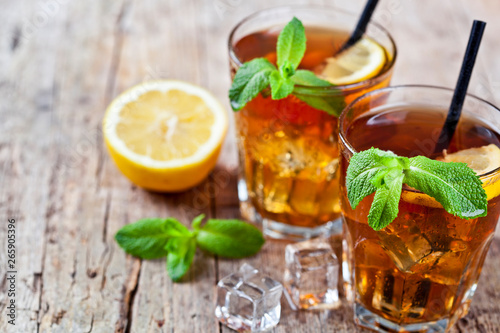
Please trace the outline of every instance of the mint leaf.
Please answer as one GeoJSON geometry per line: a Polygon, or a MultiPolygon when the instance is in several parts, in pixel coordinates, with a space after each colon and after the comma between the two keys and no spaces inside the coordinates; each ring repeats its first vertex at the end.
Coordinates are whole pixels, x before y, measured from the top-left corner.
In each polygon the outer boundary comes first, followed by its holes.
{"type": "Polygon", "coordinates": [[[277,46],[277,64],[280,69],[287,63],[292,66],[296,70],[305,53],[306,47],[306,41],[305,30],[300,20],[294,17],[283,29],[278,37],[277,46]]]}
{"type": "Polygon", "coordinates": [[[389,164],[391,160],[397,158],[397,156],[391,152],[386,152],[372,147],[370,149],[354,154],[350,160],[346,175],[346,184],[348,199],[353,209],[355,209],[361,200],[376,191],[377,187],[372,181],[380,172],[385,172],[385,174],[382,173],[382,178],[389,172],[387,164],[389,164]]]}
{"type": "Polygon", "coordinates": [[[475,218],[487,215],[487,198],[480,179],[471,168],[464,163],[447,163],[434,160],[421,156],[409,158],[398,156],[391,152],[372,148],[353,155],[347,170],[346,179],[347,197],[354,210],[361,200],[375,191],[374,199],[368,217],[368,223],[373,229],[378,230],[384,228],[398,216],[398,206],[401,195],[402,185],[404,183],[436,199],[448,213],[467,219],[475,218]]]}
{"type": "Polygon", "coordinates": [[[198,245],[203,249],[218,255],[235,258],[239,258],[255,254],[259,251],[264,242],[263,234],[254,226],[238,220],[221,220],[211,219],[201,228],[201,224],[205,215],[201,214],[193,219],[192,226],[195,231],[191,231],[176,219],[172,218],[162,219],[156,218],[142,219],[134,223],[125,226],[116,233],[115,239],[119,245],[128,253],[144,259],[153,259],[167,256],[166,265],[167,272],[173,281],[179,281],[186,273],[191,265],[198,245]]]}
{"type": "Polygon", "coordinates": [[[254,226],[239,220],[225,220],[209,219],[205,225],[200,229],[196,237],[197,243],[201,249],[220,256],[232,258],[240,258],[253,255],[257,253],[265,242],[261,232],[254,226]]]}
{"type": "Polygon", "coordinates": [[[205,215],[203,214],[201,214],[194,218],[191,225],[194,230],[199,230],[203,219],[205,218],[205,215]]]}
{"type": "Polygon", "coordinates": [[[379,230],[386,227],[388,225],[398,216],[398,207],[401,194],[404,176],[402,168],[398,168],[396,167],[387,172],[381,171],[384,175],[382,179],[379,180],[380,186],[376,190],[372,205],[369,212],[368,219],[368,224],[375,230],[379,230]]]}
{"type": "Polygon", "coordinates": [[[191,265],[196,251],[196,240],[193,238],[174,238],[169,240],[167,247],[169,251],[167,256],[166,267],[168,273],[171,279],[175,282],[179,281],[186,273],[191,265]]]}
{"type": "Polygon", "coordinates": [[[339,116],[345,107],[345,102],[343,96],[332,96],[325,93],[325,96],[317,95],[306,95],[298,93],[294,93],[294,96],[301,100],[310,106],[314,108],[318,109],[327,113],[330,115],[339,116]]]}
{"type": "Polygon", "coordinates": [[[286,97],[292,93],[294,85],[292,80],[288,78],[283,78],[277,70],[272,72],[271,73],[269,79],[271,87],[271,92],[273,100],[281,99],[286,97]]]}
{"type": "Polygon", "coordinates": [[[173,237],[188,237],[192,234],[188,229],[177,220],[172,218],[163,219],[153,218],[146,218],[125,226],[120,229],[115,235],[115,239],[121,248],[131,255],[145,259],[153,259],[163,257],[167,255],[165,247],[169,239],[173,237]]]}
{"type": "MultiPolygon", "coordinates": [[[[306,70],[297,70],[306,50],[306,39],[304,26],[295,16],[283,29],[278,37],[277,48],[277,68],[265,58],[257,58],[243,64],[237,71],[229,92],[230,103],[233,110],[238,111],[261,92],[265,95],[268,90],[264,90],[270,85],[271,95],[274,100],[285,98],[294,92],[294,84],[304,87],[327,87],[332,85],[328,82],[316,77],[313,72],[306,70]]],[[[336,94],[328,89],[323,96],[317,91],[305,92],[297,91],[293,94],[298,98],[312,107],[326,112],[331,115],[339,116],[345,105],[344,97],[340,91],[336,94]]]]}
{"type": "Polygon", "coordinates": [[[238,70],[234,77],[232,85],[229,92],[230,103],[233,110],[237,111],[244,107],[248,102],[254,98],[264,89],[269,85],[269,76],[271,72],[276,70],[275,66],[266,59],[264,58],[256,58],[242,65],[238,70]]]}
{"type": "Polygon", "coordinates": [[[330,82],[321,79],[316,76],[312,71],[306,70],[297,70],[293,76],[291,77],[294,83],[299,85],[308,86],[326,87],[333,86],[330,82]]]}
{"type": "Polygon", "coordinates": [[[279,69],[279,73],[283,78],[287,79],[294,75],[295,74],[295,70],[293,66],[294,65],[292,65],[286,61],[285,62],[279,69]]]}
{"type": "Polygon", "coordinates": [[[418,156],[410,159],[410,167],[406,172],[405,183],[435,198],[444,208],[448,212],[465,219],[469,219],[487,215],[487,205],[486,194],[481,185],[481,181],[474,171],[464,163],[456,163],[452,162],[448,163],[437,161],[421,156],[418,156]]]}

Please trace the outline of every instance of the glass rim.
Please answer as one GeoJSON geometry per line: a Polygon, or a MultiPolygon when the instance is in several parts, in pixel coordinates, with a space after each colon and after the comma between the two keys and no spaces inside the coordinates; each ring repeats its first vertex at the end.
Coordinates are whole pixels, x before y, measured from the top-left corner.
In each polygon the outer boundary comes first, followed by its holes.
{"type": "MultiPolygon", "coordinates": [[[[349,152],[353,154],[358,152],[349,142],[344,133],[345,129],[343,123],[345,119],[347,112],[353,108],[357,104],[361,101],[373,95],[396,90],[410,88],[427,89],[444,91],[453,94],[454,90],[446,87],[429,85],[409,84],[407,85],[400,85],[387,87],[374,90],[364,94],[354,100],[348,105],[344,109],[341,113],[338,119],[338,131],[339,139],[349,152]]],[[[492,108],[500,113],[500,108],[488,101],[473,94],[467,93],[465,97],[475,100],[492,108]]],[[[500,172],[500,167],[497,168],[478,176],[481,178],[486,178],[500,172]]],[[[421,192],[416,190],[413,192],[421,192]]]]}
{"type": "MultiPolygon", "coordinates": [[[[295,85],[295,88],[308,90],[316,92],[325,92],[343,90],[352,90],[374,85],[388,77],[395,64],[398,52],[396,44],[392,36],[386,28],[374,20],[370,20],[369,26],[374,26],[381,31],[388,37],[389,41],[392,46],[394,51],[388,65],[385,69],[373,77],[367,79],[359,82],[342,85],[336,85],[329,87],[314,87],[302,85],[295,85]]],[[[232,41],[237,30],[244,24],[266,13],[273,12],[285,12],[293,10],[307,9],[320,10],[334,10],[345,15],[353,17],[357,20],[358,16],[354,13],[334,6],[316,5],[288,5],[286,6],[277,6],[257,11],[245,17],[236,24],[229,34],[228,42],[229,58],[239,67],[243,65],[243,64],[235,53],[232,41]]]]}

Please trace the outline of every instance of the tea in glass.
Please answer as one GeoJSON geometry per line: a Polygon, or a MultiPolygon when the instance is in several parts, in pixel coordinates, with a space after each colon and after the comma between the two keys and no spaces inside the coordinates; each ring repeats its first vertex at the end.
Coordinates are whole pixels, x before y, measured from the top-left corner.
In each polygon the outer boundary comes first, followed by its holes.
{"type": "MultiPolygon", "coordinates": [[[[434,199],[421,192],[404,185],[399,205],[399,212],[395,221],[377,232],[368,225],[367,218],[373,199],[373,194],[367,197],[353,210],[349,204],[345,186],[342,186],[341,200],[344,219],[344,236],[347,247],[348,266],[351,272],[350,281],[355,290],[355,318],[358,324],[383,332],[403,331],[414,332],[445,332],[461,317],[467,313],[490,244],[500,215],[500,158],[495,161],[480,177],[488,199],[487,216],[466,220],[450,214],[434,199]]],[[[357,100],[346,109],[340,118],[341,162],[341,184],[345,184],[346,171],[353,153],[374,147],[392,151],[398,155],[410,157],[421,155],[437,159],[443,158],[443,152],[434,153],[434,148],[447,114],[447,110],[453,91],[442,88],[419,86],[405,86],[378,90],[357,100]]],[[[457,152],[491,151],[500,157],[500,110],[487,102],[467,95],[462,115],[455,134],[445,154],[450,156],[457,152]]],[[[480,157],[470,159],[481,170],[480,157]]]]}
{"type": "MultiPolygon", "coordinates": [[[[380,69],[371,77],[358,82],[330,87],[317,87],[295,86],[294,94],[279,100],[273,100],[268,91],[264,91],[235,114],[239,150],[240,170],[239,193],[242,215],[250,220],[262,221],[265,234],[275,238],[304,239],[320,234],[329,222],[340,220],[337,124],[337,117],[345,105],[367,91],[388,86],[391,77],[396,51],[393,41],[384,29],[372,22],[367,38],[383,51],[384,59],[380,69]],[[335,114],[330,114],[306,104],[305,99],[318,96],[327,99],[335,108],[335,114]]],[[[319,72],[326,60],[334,54],[348,38],[350,29],[355,25],[357,17],[336,9],[306,6],[271,9],[250,16],[235,28],[230,37],[230,62],[233,76],[242,63],[263,56],[276,65],[276,44],[278,36],[285,23],[295,15],[304,23],[307,40],[306,51],[299,68],[319,72]]]]}

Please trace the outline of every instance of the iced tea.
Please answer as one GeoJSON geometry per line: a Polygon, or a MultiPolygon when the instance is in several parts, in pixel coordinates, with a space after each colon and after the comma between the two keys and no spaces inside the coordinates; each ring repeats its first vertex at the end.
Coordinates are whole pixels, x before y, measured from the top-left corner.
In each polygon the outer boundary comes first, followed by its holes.
{"type": "MultiPolygon", "coordinates": [[[[272,100],[268,93],[264,92],[235,114],[240,160],[240,186],[239,191],[243,215],[249,218],[248,208],[255,210],[264,222],[264,231],[273,237],[296,238],[310,237],[317,233],[327,222],[336,220],[340,217],[338,160],[337,120],[336,116],[314,108],[292,95],[282,100],[272,100]],[[244,206],[247,197],[250,205],[244,206]]],[[[394,44],[383,45],[386,55],[386,62],[376,77],[357,84],[317,89],[296,86],[296,91],[301,91],[303,96],[324,96],[333,100],[338,109],[338,115],[345,105],[365,92],[378,88],[388,86],[391,76],[395,53],[394,44]]],[[[283,24],[270,25],[266,22],[268,26],[264,29],[249,33],[234,41],[231,63],[233,75],[241,63],[245,62],[257,57],[264,57],[276,64],[276,43],[283,24]]],[[[307,42],[306,53],[298,69],[316,70],[325,59],[333,55],[348,37],[348,31],[331,27],[309,24],[305,20],[307,42]]],[[[298,10],[295,15],[302,19],[303,10],[298,10]]]]}
{"type": "MultiPolygon", "coordinates": [[[[343,185],[341,199],[344,218],[345,236],[352,273],[351,280],[355,289],[356,313],[358,323],[371,328],[377,327],[395,330],[420,331],[429,329],[438,332],[444,331],[467,312],[489,246],[500,215],[500,164],[497,169],[481,177],[488,196],[488,216],[469,220],[461,219],[448,213],[433,198],[404,186],[397,218],[384,229],[375,232],[367,223],[367,217],[374,195],[365,198],[355,210],[351,209],[343,185]]],[[[434,154],[434,146],[448,111],[443,107],[429,103],[428,98],[444,99],[431,88],[404,88],[406,95],[398,106],[384,106],[388,99],[394,98],[389,91],[372,96],[370,101],[359,101],[341,119],[342,154],[341,165],[341,184],[345,184],[345,175],[352,151],[362,151],[373,147],[392,151],[398,155],[410,157],[421,155],[435,158],[440,154],[434,154]],[[408,96],[414,96],[412,103],[408,103],[408,96]]],[[[485,102],[468,97],[470,112],[464,113],[448,150],[449,153],[471,148],[493,144],[500,147],[499,117],[500,111],[485,102]]],[[[451,100],[451,91],[443,90],[445,102],[451,100]]]]}

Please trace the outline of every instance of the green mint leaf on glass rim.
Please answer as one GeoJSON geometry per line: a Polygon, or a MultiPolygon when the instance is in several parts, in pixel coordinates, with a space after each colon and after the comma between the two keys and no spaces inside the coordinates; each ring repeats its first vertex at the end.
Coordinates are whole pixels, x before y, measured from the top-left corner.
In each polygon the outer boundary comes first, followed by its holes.
{"type": "Polygon", "coordinates": [[[197,243],[200,248],[206,251],[223,257],[234,258],[240,258],[253,255],[257,253],[265,242],[262,234],[259,229],[252,225],[239,220],[225,220],[209,219],[205,225],[200,229],[196,237],[197,243]]]}
{"type": "MultiPolygon", "coordinates": [[[[317,90],[312,94],[308,94],[307,91],[302,91],[294,93],[294,96],[308,104],[308,105],[327,113],[338,117],[346,105],[344,98],[340,90],[339,90],[337,95],[330,89],[323,94],[317,90]]],[[[308,70],[297,70],[291,78],[295,84],[305,87],[330,87],[334,86],[330,82],[320,79],[312,72],[308,70]]],[[[302,87],[301,90],[305,90],[302,87]]]]}
{"type": "Polygon", "coordinates": [[[404,170],[402,165],[399,169],[398,165],[405,163],[404,158],[400,158],[392,152],[379,150],[380,149],[373,148],[354,154],[350,161],[346,176],[346,184],[348,199],[354,210],[362,199],[376,191],[379,184],[375,183],[375,180],[382,178],[390,171],[390,166],[392,161],[395,160],[399,163],[393,166],[397,169],[404,170]]]}
{"type": "Polygon", "coordinates": [[[481,185],[482,183],[476,173],[464,163],[446,163],[430,159],[423,156],[418,156],[410,159],[410,167],[406,172],[405,183],[433,197],[450,213],[458,216],[464,219],[476,218],[487,214],[487,200],[486,194],[481,185]]]}
{"type": "Polygon", "coordinates": [[[196,240],[193,238],[174,238],[170,239],[166,247],[168,249],[168,253],[166,263],[166,267],[169,277],[175,282],[179,281],[188,271],[193,261],[196,250],[196,240]]]}
{"type": "Polygon", "coordinates": [[[468,219],[485,216],[487,212],[487,204],[486,195],[479,178],[472,169],[464,163],[448,163],[437,161],[421,156],[411,158],[401,157],[389,151],[384,151],[373,148],[352,155],[346,175],[347,196],[351,206],[354,210],[362,199],[375,192],[374,199],[368,217],[368,223],[375,230],[379,230],[390,224],[396,218],[403,184],[404,183],[432,197],[441,204],[446,211],[461,218],[468,219]]]}
{"type": "Polygon", "coordinates": [[[276,70],[275,66],[266,59],[264,58],[256,58],[242,65],[238,70],[234,77],[232,85],[229,92],[229,95],[231,106],[235,111],[239,110],[245,106],[248,102],[254,98],[264,89],[269,86],[269,75],[276,70]]]}
{"type": "Polygon", "coordinates": [[[274,100],[285,98],[293,92],[294,85],[293,81],[289,78],[283,78],[277,70],[272,72],[269,78],[271,90],[272,99],[276,99],[274,100]]]}
{"type": "MultiPolygon", "coordinates": [[[[280,70],[280,72],[283,76],[283,70],[297,69],[305,53],[306,47],[306,39],[304,26],[295,16],[283,29],[278,37],[277,46],[277,65],[280,70]]],[[[288,73],[288,77],[291,76],[292,72],[288,73]]]]}
{"type": "Polygon", "coordinates": [[[316,94],[312,95],[300,94],[295,93],[294,96],[301,100],[310,106],[316,109],[321,110],[325,112],[330,115],[339,116],[346,105],[343,96],[319,96],[316,94]]]}
{"type": "Polygon", "coordinates": [[[338,116],[345,106],[344,96],[340,93],[334,95],[332,91],[326,92],[323,96],[315,92],[294,92],[295,84],[304,87],[326,87],[334,85],[317,77],[313,72],[306,70],[297,70],[306,50],[306,38],[304,26],[295,16],[283,29],[278,37],[277,48],[277,68],[265,58],[257,58],[243,64],[236,72],[229,93],[230,103],[233,110],[238,111],[261,92],[265,92],[270,85],[271,95],[273,100],[285,98],[291,94],[314,108],[321,110],[331,115],[338,116]]]}
{"type": "Polygon", "coordinates": [[[295,84],[306,86],[327,87],[333,85],[329,82],[321,79],[316,76],[312,71],[306,70],[297,70],[291,79],[292,79],[295,84]]]}
{"type": "Polygon", "coordinates": [[[398,215],[398,208],[404,176],[402,168],[393,168],[389,171],[384,173],[383,179],[380,180],[380,185],[376,190],[372,205],[369,212],[368,219],[368,224],[375,230],[379,230],[390,224],[398,215]]]}
{"type": "Polygon", "coordinates": [[[125,226],[120,229],[115,235],[115,239],[119,245],[126,252],[134,256],[144,259],[153,259],[163,257],[167,255],[167,251],[165,250],[165,246],[169,239],[176,237],[190,237],[192,233],[183,225],[177,220],[173,218],[162,219],[156,218],[146,218],[125,226]]]}

